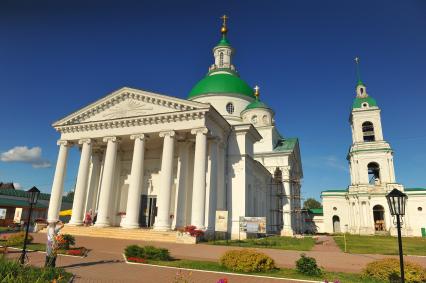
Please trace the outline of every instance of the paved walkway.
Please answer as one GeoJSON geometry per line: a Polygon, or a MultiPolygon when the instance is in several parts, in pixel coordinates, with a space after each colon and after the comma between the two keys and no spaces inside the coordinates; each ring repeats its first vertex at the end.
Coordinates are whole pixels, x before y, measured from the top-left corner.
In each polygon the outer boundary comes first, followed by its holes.
{"type": "MultiPolygon", "coordinates": [[[[204,244],[193,245],[114,239],[99,238],[76,236],[76,244],[92,249],[87,258],[59,257],[57,263],[79,277],[80,282],[154,282],[158,283],[167,282],[173,282],[177,269],[124,264],[122,256],[124,248],[130,244],[153,245],[160,247],[168,248],[172,256],[177,258],[213,261],[217,261],[224,252],[231,249],[238,249],[238,247],[215,246],[204,244]]],[[[323,247],[334,246],[326,237],[323,241],[329,244],[318,245],[311,251],[305,253],[317,259],[319,265],[329,271],[360,272],[368,262],[381,258],[390,257],[381,255],[366,255],[346,254],[333,248],[329,250],[323,247]]],[[[200,272],[196,271],[190,276],[193,282],[215,282],[219,279],[225,277],[233,280],[229,282],[295,282],[270,279],[264,279],[200,272]]],[[[262,249],[262,251],[272,257],[279,267],[293,267],[301,252],[297,251],[288,251],[269,249],[262,249]]],[[[44,254],[38,253],[31,253],[31,263],[41,265],[44,261],[44,254]]],[[[407,256],[406,260],[416,262],[426,267],[426,257],[415,257],[407,256]]],[[[46,234],[34,234],[34,242],[45,242],[46,234]]]]}

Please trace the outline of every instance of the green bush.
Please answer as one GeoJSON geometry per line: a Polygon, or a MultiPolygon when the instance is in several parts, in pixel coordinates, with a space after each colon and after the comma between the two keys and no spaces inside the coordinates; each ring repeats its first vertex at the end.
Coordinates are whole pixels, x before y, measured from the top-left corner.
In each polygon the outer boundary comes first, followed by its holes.
{"type": "Polygon", "coordinates": [[[145,246],[131,245],[125,248],[125,255],[127,258],[130,257],[134,257],[146,259],[151,260],[159,260],[166,261],[171,260],[171,258],[168,249],[158,248],[157,248],[153,246],[145,246]]]}
{"type": "MultiPolygon", "coordinates": [[[[25,238],[25,232],[21,232],[11,235],[8,237],[5,245],[11,247],[18,247],[23,246],[25,238]]],[[[30,235],[28,235],[27,242],[27,244],[31,243],[33,241],[33,237],[30,235]]]]}
{"type": "MultiPolygon", "coordinates": [[[[400,278],[400,264],[398,259],[392,258],[386,258],[369,263],[363,271],[363,277],[386,281],[393,280],[400,278]]],[[[426,282],[426,269],[419,265],[411,262],[404,262],[405,282],[408,283],[419,283],[426,282]]]]}
{"type": "Polygon", "coordinates": [[[308,257],[304,254],[301,254],[301,255],[300,259],[296,261],[296,270],[301,273],[306,275],[313,276],[318,276],[322,274],[321,270],[318,266],[315,259],[316,258],[308,257]]]}
{"type": "Polygon", "coordinates": [[[222,255],[220,259],[220,264],[225,267],[233,271],[246,272],[262,272],[271,270],[275,268],[275,264],[273,259],[266,255],[262,253],[253,250],[246,249],[242,250],[231,250],[222,255]]]}
{"type": "Polygon", "coordinates": [[[66,272],[60,268],[40,268],[29,266],[24,266],[20,265],[17,261],[8,260],[3,257],[0,257],[0,282],[9,283],[25,283],[30,282],[45,283],[56,282],[60,283],[63,282],[67,282],[71,279],[72,274],[66,272]]]}

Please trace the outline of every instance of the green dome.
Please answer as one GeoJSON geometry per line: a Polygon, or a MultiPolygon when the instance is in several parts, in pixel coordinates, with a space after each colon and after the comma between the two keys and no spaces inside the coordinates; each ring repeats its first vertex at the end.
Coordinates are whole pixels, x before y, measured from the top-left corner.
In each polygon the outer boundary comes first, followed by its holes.
{"type": "Polygon", "coordinates": [[[371,107],[377,106],[376,100],[371,97],[366,97],[362,98],[357,97],[354,101],[352,107],[353,109],[358,108],[362,108],[362,104],[365,102],[366,102],[370,105],[368,106],[371,107]]]}
{"type": "Polygon", "coordinates": [[[252,88],[248,84],[238,77],[234,75],[220,73],[222,74],[214,74],[207,76],[196,84],[192,89],[188,96],[188,99],[191,99],[197,96],[205,94],[216,93],[234,93],[249,97],[255,99],[254,92],[252,88]]]}
{"type": "Polygon", "coordinates": [[[258,100],[257,100],[253,102],[248,105],[245,109],[246,110],[259,108],[270,109],[272,109],[264,103],[258,100]]]}

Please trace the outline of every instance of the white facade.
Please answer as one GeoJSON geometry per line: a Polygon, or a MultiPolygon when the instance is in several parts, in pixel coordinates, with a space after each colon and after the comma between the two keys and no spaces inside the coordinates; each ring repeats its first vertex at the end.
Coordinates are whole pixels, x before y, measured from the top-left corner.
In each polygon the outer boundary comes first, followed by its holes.
{"type": "MultiPolygon", "coordinates": [[[[126,87],[114,92],[53,124],[54,128],[60,133],[59,152],[48,215],[48,222],[55,222],[58,218],[69,148],[76,145],[82,150],[70,225],[81,225],[85,214],[90,209],[98,212],[96,227],[120,226],[127,229],[148,228],[159,230],[171,230],[188,225],[193,225],[209,233],[215,230],[215,214],[217,210],[228,210],[228,232],[232,238],[245,237],[244,233],[239,233],[239,216],[258,216],[267,218],[267,229],[269,233],[291,234],[300,232],[300,180],[303,176],[297,139],[285,139],[279,134],[274,122],[272,109],[245,109],[254,99],[238,93],[210,93],[186,100],[126,87]],[[232,113],[226,109],[228,103],[234,104],[232,113]],[[251,118],[254,113],[260,117],[259,123],[251,118]]],[[[218,69],[218,73],[223,73],[223,67],[235,73],[235,68],[231,63],[233,49],[229,47],[215,47],[215,63],[210,69],[218,69]]]]}
{"type": "Polygon", "coordinates": [[[426,230],[426,189],[419,188],[415,189],[404,189],[403,185],[396,183],[393,156],[393,152],[390,146],[383,138],[380,111],[376,104],[375,100],[368,96],[365,85],[358,83],[356,90],[357,94],[350,117],[350,121],[353,141],[347,157],[350,168],[351,183],[347,190],[330,190],[322,192],[324,232],[331,233],[347,232],[355,234],[396,234],[396,226],[392,217],[385,197],[392,189],[396,188],[407,194],[408,198],[402,231],[405,236],[422,236],[422,228],[426,230]]]}

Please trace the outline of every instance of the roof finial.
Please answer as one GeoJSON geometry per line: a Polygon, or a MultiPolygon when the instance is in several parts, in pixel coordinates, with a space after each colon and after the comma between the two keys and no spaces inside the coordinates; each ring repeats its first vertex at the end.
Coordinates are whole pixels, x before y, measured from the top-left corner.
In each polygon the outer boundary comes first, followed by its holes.
{"type": "Polygon", "coordinates": [[[357,85],[363,85],[363,83],[360,76],[360,72],[359,67],[360,59],[358,56],[354,58],[355,63],[356,65],[357,81],[357,85]]]}
{"type": "Polygon", "coordinates": [[[256,85],[254,88],[255,92],[254,94],[256,98],[256,100],[259,100],[259,93],[260,95],[259,90],[260,89],[259,86],[256,85]]]}
{"type": "Polygon", "coordinates": [[[223,21],[221,29],[222,36],[225,37],[225,36],[228,31],[227,27],[226,26],[226,21],[230,18],[224,14],[221,18],[223,21]]]}

